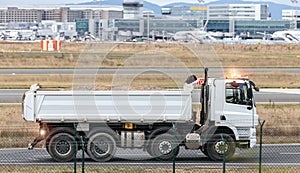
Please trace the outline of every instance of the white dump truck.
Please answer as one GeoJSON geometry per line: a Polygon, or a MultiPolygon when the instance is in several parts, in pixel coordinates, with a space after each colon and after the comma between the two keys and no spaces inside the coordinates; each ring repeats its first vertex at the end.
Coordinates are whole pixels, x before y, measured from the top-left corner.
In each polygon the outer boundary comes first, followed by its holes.
{"type": "Polygon", "coordinates": [[[28,146],[31,150],[38,142],[45,140],[45,148],[54,160],[61,162],[69,161],[74,157],[75,151],[83,148],[80,142],[83,136],[85,143],[85,151],[94,161],[107,161],[114,157],[117,148],[129,149],[138,148],[143,149],[156,159],[163,160],[168,160],[179,153],[180,146],[193,150],[200,150],[212,160],[221,160],[224,156],[228,159],[234,155],[236,147],[245,148],[252,148],[256,143],[256,127],[258,123],[258,117],[253,96],[253,90],[259,90],[251,80],[242,77],[212,78],[207,78],[207,69],[205,69],[205,79],[198,79],[193,75],[186,79],[183,90],[149,91],[51,91],[39,90],[39,85],[34,85],[24,94],[23,103],[23,117],[25,121],[36,122],[40,124],[39,136],[28,146]],[[193,89],[197,83],[202,85],[200,89],[193,89]]]}

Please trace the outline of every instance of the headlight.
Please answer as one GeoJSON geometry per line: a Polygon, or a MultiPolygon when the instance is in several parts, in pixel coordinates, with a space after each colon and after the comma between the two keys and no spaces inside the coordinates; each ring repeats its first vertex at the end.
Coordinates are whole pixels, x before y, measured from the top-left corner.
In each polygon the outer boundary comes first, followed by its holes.
{"type": "Polygon", "coordinates": [[[251,128],[250,130],[250,134],[252,137],[256,136],[256,129],[255,128],[251,128]]]}
{"type": "Polygon", "coordinates": [[[45,129],[40,129],[39,134],[39,135],[44,137],[45,135],[46,137],[47,131],[46,129],[45,129]]]}

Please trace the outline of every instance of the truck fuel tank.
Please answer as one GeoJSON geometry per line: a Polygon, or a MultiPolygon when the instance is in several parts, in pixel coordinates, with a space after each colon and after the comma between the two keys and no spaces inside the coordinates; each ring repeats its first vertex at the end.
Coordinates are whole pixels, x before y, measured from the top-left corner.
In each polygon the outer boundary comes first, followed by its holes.
{"type": "Polygon", "coordinates": [[[128,148],[139,148],[143,147],[145,139],[145,137],[144,132],[136,131],[122,131],[121,134],[121,147],[128,148]]]}
{"type": "Polygon", "coordinates": [[[186,136],[186,145],[185,143],[186,148],[191,149],[199,149],[200,145],[201,147],[200,135],[197,133],[188,133],[186,136]]]}

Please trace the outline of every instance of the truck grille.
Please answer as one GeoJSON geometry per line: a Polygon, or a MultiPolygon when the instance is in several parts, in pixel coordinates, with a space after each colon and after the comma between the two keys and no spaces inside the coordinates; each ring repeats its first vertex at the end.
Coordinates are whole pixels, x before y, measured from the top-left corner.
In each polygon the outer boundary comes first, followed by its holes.
{"type": "Polygon", "coordinates": [[[250,137],[250,129],[248,129],[238,128],[237,130],[240,137],[250,137]]]}

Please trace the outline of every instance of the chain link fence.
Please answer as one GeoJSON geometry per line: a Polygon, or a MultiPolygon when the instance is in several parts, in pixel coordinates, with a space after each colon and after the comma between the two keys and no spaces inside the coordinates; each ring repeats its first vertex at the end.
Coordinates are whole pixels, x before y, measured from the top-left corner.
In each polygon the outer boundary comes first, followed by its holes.
{"type": "MultiPolygon", "coordinates": [[[[110,172],[108,173],[146,172],[223,172],[298,172],[300,167],[300,144],[295,142],[294,138],[300,136],[285,136],[277,133],[276,135],[272,134],[273,131],[278,132],[278,128],[267,127],[262,130],[262,147],[260,151],[260,126],[257,130],[257,138],[258,143],[253,149],[236,149],[236,152],[232,159],[221,161],[212,161],[199,150],[187,150],[182,146],[177,157],[169,161],[158,161],[150,156],[147,152],[142,149],[124,149],[118,148],[113,158],[107,162],[95,162],[84,152],[86,145],[81,145],[82,150],[76,150],[76,158],[69,162],[57,162],[52,158],[45,147],[45,143],[41,142],[32,150],[27,150],[27,144],[31,142],[38,133],[36,129],[17,127],[1,127],[0,134],[0,172],[91,172],[110,172]],[[281,141],[280,137],[286,139],[284,144],[275,144],[274,141],[281,141]]],[[[86,143],[84,138],[80,138],[77,144],[86,143]]]]}

